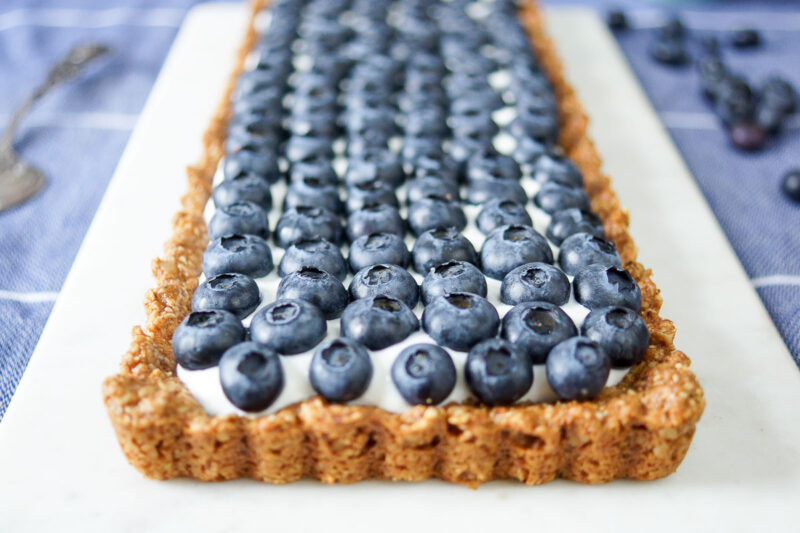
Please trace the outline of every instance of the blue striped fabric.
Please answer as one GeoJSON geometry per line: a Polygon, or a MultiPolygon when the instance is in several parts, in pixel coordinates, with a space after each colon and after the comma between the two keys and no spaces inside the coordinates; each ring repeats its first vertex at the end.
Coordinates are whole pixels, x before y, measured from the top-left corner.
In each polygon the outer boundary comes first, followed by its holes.
{"type": "MultiPolygon", "coordinates": [[[[114,54],[97,62],[81,79],[52,92],[26,121],[16,145],[26,158],[47,172],[50,184],[32,201],[0,215],[0,418],[4,414],[123,149],[182,20],[196,0],[3,0],[0,10],[0,100],[0,123],[5,123],[15,107],[44,76],[49,66],[77,42],[98,41],[112,45],[114,54]]],[[[636,29],[620,36],[620,43],[677,143],[799,365],[800,361],[800,236],[800,208],[784,200],[779,189],[780,175],[794,164],[799,166],[800,140],[796,128],[761,154],[745,156],[727,148],[727,139],[694,90],[685,89],[698,83],[693,72],[668,70],[653,64],[644,52],[659,10],[642,8],[642,2],[626,0],[613,3],[632,7],[636,29]]],[[[755,52],[727,55],[734,67],[755,76],[780,70],[800,87],[800,71],[790,69],[800,54],[800,10],[790,2],[767,2],[746,1],[721,3],[681,4],[692,27],[717,32],[745,21],[768,30],[766,48],[755,52]]],[[[588,4],[580,0],[557,0],[553,4],[588,4]]]]}

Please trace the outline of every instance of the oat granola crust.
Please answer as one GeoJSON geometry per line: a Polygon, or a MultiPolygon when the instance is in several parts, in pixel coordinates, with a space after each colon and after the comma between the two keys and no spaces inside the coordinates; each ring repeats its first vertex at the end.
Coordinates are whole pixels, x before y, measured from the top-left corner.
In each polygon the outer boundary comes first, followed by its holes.
{"type": "Polygon", "coordinates": [[[556,90],[562,125],[560,145],[582,170],[593,210],[602,218],[607,236],[616,244],[624,264],[642,287],[642,314],[652,338],[644,360],[630,371],[619,385],[607,388],[593,401],[490,407],[456,404],[441,407],[418,406],[398,415],[375,407],[328,404],[318,396],[262,417],[208,416],[177,377],[170,342],[174,330],[190,310],[191,298],[201,271],[201,257],[208,240],[203,211],[211,192],[212,177],[223,154],[223,143],[231,109],[229,98],[247,54],[257,40],[252,18],[269,0],[253,0],[250,23],[225,94],[205,134],[202,159],[187,169],[188,185],[162,257],[152,263],[157,286],[145,295],[146,325],[133,328],[133,340],[117,374],[103,382],[104,401],[122,449],[131,464],[147,476],[156,479],[187,477],[210,481],[247,477],[271,483],[288,483],[308,476],[329,483],[347,483],[372,478],[410,481],[437,478],[474,487],[492,479],[516,479],[533,486],[559,477],[595,484],[618,478],[657,479],[672,473],[684,458],[705,404],[702,390],[689,368],[689,358],[672,346],[675,329],[671,321],[659,317],[661,298],[648,270],[636,261],[637,250],[628,232],[628,213],[621,208],[607,176],[601,172],[601,160],[587,133],[588,120],[570,85],[565,81],[556,51],[544,32],[542,16],[534,2],[525,2],[519,16],[556,90]]]}

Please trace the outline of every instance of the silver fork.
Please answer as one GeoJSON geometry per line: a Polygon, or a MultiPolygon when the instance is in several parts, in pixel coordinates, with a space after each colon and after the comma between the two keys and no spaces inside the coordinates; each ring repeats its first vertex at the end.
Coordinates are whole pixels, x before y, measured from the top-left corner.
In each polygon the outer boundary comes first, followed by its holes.
{"type": "Polygon", "coordinates": [[[93,44],[76,46],[59,63],[52,67],[44,83],[34,91],[30,95],[17,110],[12,117],[0,141],[0,212],[21,203],[37,192],[46,183],[46,178],[42,171],[20,159],[14,149],[13,140],[20,121],[33,105],[53,87],[76,76],[91,60],[109,51],[109,47],[93,44]]]}

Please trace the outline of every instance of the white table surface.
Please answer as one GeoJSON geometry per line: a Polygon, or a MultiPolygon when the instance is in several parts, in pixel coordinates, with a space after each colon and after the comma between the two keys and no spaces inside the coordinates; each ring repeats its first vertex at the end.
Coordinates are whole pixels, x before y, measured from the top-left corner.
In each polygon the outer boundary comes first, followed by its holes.
{"type": "Polygon", "coordinates": [[[674,475],[656,482],[619,481],[593,488],[559,480],[538,488],[497,481],[474,491],[436,481],[414,484],[368,482],[334,488],[309,481],[273,487],[246,480],[211,485],[188,480],[161,482],[145,479],[126,462],[116,442],[101,399],[101,380],[114,373],[129,341],[130,328],[143,320],[142,295],[153,284],[148,263],[159,253],[185,185],[184,166],[199,156],[201,135],[221,93],[244,27],[244,10],[237,6],[211,4],[193,10],[181,31],[61,293],[28,368],[0,426],[0,531],[251,531],[470,531],[474,530],[631,531],[797,531],[800,512],[800,374],[689,173],[604,25],[590,12],[571,9],[552,10],[549,25],[573,81],[592,119],[592,133],[623,203],[631,209],[631,231],[640,248],[642,262],[653,269],[665,299],[663,313],[677,324],[676,345],[689,354],[707,396],[707,408],[685,461],[674,475]]]}

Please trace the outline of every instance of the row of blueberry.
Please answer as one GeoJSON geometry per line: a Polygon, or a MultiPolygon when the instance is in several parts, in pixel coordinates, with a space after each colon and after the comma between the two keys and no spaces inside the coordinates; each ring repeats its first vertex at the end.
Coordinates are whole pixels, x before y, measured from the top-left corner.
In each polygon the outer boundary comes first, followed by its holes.
{"type": "MultiPolygon", "coordinates": [[[[410,173],[408,224],[418,237],[412,254],[417,271],[442,279],[439,298],[422,296],[427,305],[422,325],[439,344],[464,351],[497,333],[499,317],[485,297],[485,280],[474,264],[480,264],[488,276],[504,280],[503,300],[512,305],[518,302],[557,299],[559,306],[569,294],[569,279],[551,264],[554,258],[546,239],[533,230],[524,206],[528,199],[519,183],[521,163],[531,165],[543,186],[533,199],[536,206],[553,215],[547,236],[562,247],[558,260],[567,274],[576,275],[575,296],[593,307],[622,304],[638,310],[640,294],[630,275],[619,267],[619,257],[603,236],[599,222],[590,211],[579,171],[569,161],[545,150],[557,136],[554,99],[546,79],[532,60],[524,33],[488,32],[469,17],[458,2],[445,5],[445,36],[439,38],[444,63],[424,48],[436,49],[436,41],[419,34],[408,40],[404,88],[399,103],[404,112],[401,158],[386,148],[394,129],[394,111],[386,102],[392,99],[394,71],[386,39],[372,33],[373,23],[386,16],[376,3],[356,2],[351,10],[371,23],[354,25],[362,56],[346,76],[347,68],[330,69],[338,74],[317,76],[316,67],[347,62],[319,61],[330,50],[351,46],[339,25],[329,23],[344,12],[344,2],[312,2],[307,5],[299,29],[307,53],[315,54],[312,69],[294,78],[288,138],[284,148],[290,183],[274,238],[286,250],[278,270],[282,279],[273,315],[260,311],[253,319],[250,337],[273,349],[262,329],[281,330],[296,343],[315,338],[306,350],[321,341],[301,318],[315,313],[285,310],[313,307],[296,302],[313,302],[327,319],[343,314],[342,333],[374,349],[400,341],[420,326],[412,309],[420,289],[405,269],[411,257],[401,237],[406,231],[394,191],[410,173]],[[524,60],[512,64],[512,98],[518,115],[509,129],[516,140],[515,159],[498,154],[490,145],[497,129],[488,112],[503,104],[486,81],[493,67],[478,52],[491,38],[500,52],[525,46],[524,60]],[[332,160],[338,98],[327,93],[341,81],[346,85],[343,120],[350,160],[345,177],[347,200],[341,203],[332,160]],[[480,261],[470,241],[458,233],[467,223],[458,201],[461,172],[467,177],[467,202],[486,204],[478,218],[478,228],[490,235],[482,247],[480,261]],[[349,212],[346,234],[351,243],[349,262],[356,274],[348,295],[341,283],[348,269],[337,245],[343,240],[339,212],[349,212]],[[451,124],[437,129],[444,104],[449,104],[451,124]],[[447,155],[438,151],[448,144],[447,155]],[[357,299],[345,309],[350,297],[357,299]]],[[[273,269],[266,212],[271,206],[269,183],[278,179],[279,117],[270,114],[259,95],[286,92],[273,72],[286,63],[261,53],[257,69],[269,74],[245,75],[237,90],[232,123],[224,169],[226,180],[213,191],[217,210],[208,227],[213,240],[202,261],[207,278],[195,294],[194,312],[182,326],[191,347],[184,350],[176,340],[176,356],[191,368],[193,350],[204,349],[198,331],[212,332],[202,310],[227,309],[241,316],[251,313],[261,300],[257,285],[247,275],[261,277],[273,269]]],[[[604,324],[624,324],[626,354],[615,359],[615,364],[634,364],[646,347],[646,328],[634,312],[618,308],[628,321],[605,320],[604,324]]],[[[552,351],[557,312],[551,310],[544,321],[529,314],[521,327],[547,337],[552,351]]],[[[273,27],[283,28],[279,1],[263,44],[291,49],[290,39],[271,36],[273,27]]],[[[528,351],[536,343],[528,336],[517,337],[513,346],[499,351],[528,351]]],[[[499,10],[492,20],[499,30],[509,23],[508,11],[499,10]]],[[[422,9],[418,3],[402,2],[407,14],[422,9]]],[[[606,346],[619,340],[605,331],[606,346]]],[[[401,22],[397,27],[412,28],[417,24],[401,22]]],[[[298,353],[284,346],[278,353],[298,353]]],[[[565,315],[573,336],[578,332],[565,315]]]]}

